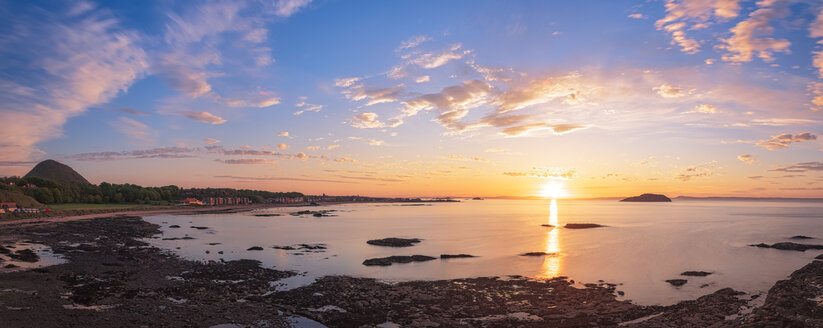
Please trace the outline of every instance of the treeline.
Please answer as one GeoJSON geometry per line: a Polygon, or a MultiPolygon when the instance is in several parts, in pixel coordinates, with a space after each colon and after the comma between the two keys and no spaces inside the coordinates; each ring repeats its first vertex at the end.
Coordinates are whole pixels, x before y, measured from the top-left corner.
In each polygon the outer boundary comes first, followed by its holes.
{"type": "Polygon", "coordinates": [[[160,187],[144,187],[132,184],[114,184],[103,182],[99,185],[71,183],[60,183],[36,177],[0,177],[0,189],[21,193],[31,197],[43,204],[76,203],[125,203],[148,204],[169,204],[188,197],[200,199],[207,197],[247,197],[254,203],[264,203],[267,198],[290,197],[303,197],[302,193],[292,192],[285,193],[254,190],[240,190],[225,188],[199,188],[185,189],[172,185],[160,187]]]}
{"type": "Polygon", "coordinates": [[[104,182],[99,185],[75,183],[60,183],[36,177],[5,177],[0,179],[3,189],[22,193],[33,198],[39,202],[46,204],[73,203],[127,203],[148,204],[167,203],[181,198],[181,190],[178,186],[150,187],[143,187],[132,184],[112,184],[104,182]]]}
{"type": "Polygon", "coordinates": [[[222,188],[193,188],[189,189],[185,189],[183,192],[184,197],[190,197],[200,199],[207,197],[245,197],[250,199],[254,203],[265,203],[267,198],[275,198],[286,197],[290,198],[295,197],[303,197],[304,195],[298,192],[273,192],[257,190],[222,188]]]}

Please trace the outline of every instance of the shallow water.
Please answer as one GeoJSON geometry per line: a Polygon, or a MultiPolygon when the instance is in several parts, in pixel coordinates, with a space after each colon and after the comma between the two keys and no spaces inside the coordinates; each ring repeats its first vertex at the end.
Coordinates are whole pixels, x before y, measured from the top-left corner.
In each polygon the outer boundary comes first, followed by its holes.
{"type": "Polygon", "coordinates": [[[26,270],[65,263],[68,261],[61,255],[55,254],[50,247],[44,245],[25,242],[23,241],[9,241],[5,242],[0,242],[0,246],[7,247],[10,251],[14,252],[22,250],[29,249],[36,253],[40,258],[35,262],[30,262],[20,261],[12,258],[6,254],[0,254],[0,273],[26,270]],[[5,267],[10,264],[16,265],[12,268],[5,267]]]}
{"type": "MultiPolygon", "coordinates": [[[[625,292],[625,298],[639,304],[670,304],[704,295],[728,286],[751,294],[764,293],[776,282],[809,262],[821,252],[813,251],[799,252],[757,248],[749,244],[789,241],[788,236],[801,235],[823,238],[823,204],[802,202],[700,201],[677,201],[670,203],[622,203],[610,200],[560,200],[554,207],[549,201],[517,200],[467,200],[459,203],[435,203],[428,206],[401,206],[397,204],[353,204],[306,208],[274,208],[252,213],[285,213],[274,217],[257,217],[247,213],[183,216],[165,215],[146,217],[147,221],[162,225],[163,238],[192,236],[194,240],[149,240],[155,245],[169,249],[189,259],[210,260],[256,259],[282,270],[294,270],[307,273],[288,284],[298,285],[321,275],[348,275],[393,281],[446,279],[485,276],[521,275],[541,278],[567,276],[579,283],[595,283],[599,280],[620,284],[617,289],[625,292]],[[363,260],[378,257],[419,254],[433,256],[461,253],[473,254],[479,257],[393,265],[388,267],[370,267],[362,265],[363,260]],[[387,237],[422,238],[422,242],[412,247],[396,248],[367,245],[366,240],[387,237]],[[328,248],[323,252],[291,251],[272,249],[275,245],[284,245],[324,243],[328,248]],[[569,223],[598,223],[608,227],[578,230],[541,227],[548,223],[562,225],[569,223]],[[335,217],[292,216],[287,213],[301,210],[335,209],[335,217]],[[693,270],[714,272],[706,277],[681,277],[680,272],[693,270]],[[686,278],[688,283],[677,289],[664,280],[686,278]],[[518,254],[537,251],[557,254],[553,256],[527,257],[518,254]],[[251,246],[262,246],[264,251],[246,251],[251,246]],[[201,230],[189,226],[205,226],[210,228],[201,230]],[[167,228],[175,223],[182,228],[167,228]]],[[[812,239],[794,242],[823,244],[822,239],[812,239]]]]}

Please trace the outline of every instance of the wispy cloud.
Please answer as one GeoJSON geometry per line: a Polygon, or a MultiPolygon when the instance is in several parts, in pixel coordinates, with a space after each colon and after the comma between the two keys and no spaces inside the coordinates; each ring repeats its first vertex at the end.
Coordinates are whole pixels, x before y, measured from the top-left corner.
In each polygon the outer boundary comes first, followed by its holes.
{"type": "Polygon", "coordinates": [[[218,125],[227,122],[226,120],[220,117],[210,113],[206,112],[197,112],[187,111],[180,113],[184,116],[196,121],[209,124],[218,125]]]}
{"type": "Polygon", "coordinates": [[[143,123],[127,117],[121,117],[110,124],[120,132],[125,135],[137,144],[150,145],[154,144],[157,136],[155,131],[143,123]]]}
{"type": "Polygon", "coordinates": [[[773,136],[769,139],[761,140],[756,143],[756,145],[764,148],[770,150],[777,150],[785,148],[794,143],[807,141],[816,140],[817,136],[815,134],[808,132],[795,135],[789,134],[787,133],[773,136]]]}
{"type": "Polygon", "coordinates": [[[530,171],[520,172],[504,172],[503,175],[518,177],[524,177],[524,176],[541,178],[563,180],[574,180],[577,174],[576,170],[570,169],[559,168],[549,167],[534,167],[530,171]]]}
{"type": "Polygon", "coordinates": [[[751,155],[747,154],[743,154],[738,156],[737,155],[738,160],[748,164],[754,163],[758,160],[751,155]]]}
{"type": "Polygon", "coordinates": [[[812,162],[805,162],[797,163],[789,165],[781,166],[769,171],[788,172],[799,173],[803,172],[812,171],[823,171],[823,162],[814,161],[812,162]]]}

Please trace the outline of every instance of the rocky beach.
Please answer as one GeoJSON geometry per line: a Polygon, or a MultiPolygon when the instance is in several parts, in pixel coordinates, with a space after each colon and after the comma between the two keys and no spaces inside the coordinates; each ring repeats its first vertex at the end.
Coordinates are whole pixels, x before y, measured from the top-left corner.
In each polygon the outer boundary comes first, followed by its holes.
{"type": "MultiPolygon", "coordinates": [[[[823,327],[823,261],[815,260],[773,286],[763,300],[726,288],[696,299],[669,306],[641,306],[618,298],[620,282],[596,282],[579,289],[569,278],[538,279],[516,276],[388,283],[373,279],[342,276],[326,276],[307,286],[281,291],[274,288],[278,281],[297,273],[264,267],[254,260],[200,262],[187,260],[145,243],[146,238],[161,238],[159,227],[133,215],[37,224],[7,225],[0,235],[0,245],[44,245],[66,263],[29,269],[11,268],[0,271],[0,318],[5,327],[217,326],[222,327],[459,327],[578,327],[601,326],[658,327],[823,327]]],[[[22,260],[32,262],[32,255],[23,247],[3,248],[22,260]]]]}

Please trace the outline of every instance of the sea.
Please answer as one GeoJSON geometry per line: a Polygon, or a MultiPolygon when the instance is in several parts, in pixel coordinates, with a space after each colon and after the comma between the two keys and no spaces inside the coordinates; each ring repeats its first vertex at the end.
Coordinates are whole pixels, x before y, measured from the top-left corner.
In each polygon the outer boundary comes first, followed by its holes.
{"type": "Polygon", "coordinates": [[[300,275],[271,284],[276,289],[282,290],[309,284],[321,276],[336,275],[375,278],[389,283],[414,280],[434,280],[496,276],[504,280],[514,275],[542,279],[566,277],[582,288],[587,283],[614,283],[623,294],[620,298],[642,305],[668,305],[702,296],[727,287],[764,298],[772,285],[808,263],[823,251],[808,250],[803,252],[753,247],[752,244],[784,242],[823,244],[823,202],[679,200],[669,203],[627,203],[614,200],[469,200],[446,203],[360,203],[313,207],[280,207],[231,214],[175,215],[147,216],[146,220],[161,226],[162,234],[147,241],[187,259],[203,261],[253,259],[272,269],[297,271],[300,275]],[[364,260],[394,255],[427,255],[437,260],[379,267],[362,265],[364,260]],[[423,240],[414,246],[398,248],[369,245],[366,241],[388,237],[417,238],[423,240]],[[331,210],[330,216],[290,215],[301,210],[331,210]],[[586,229],[569,229],[562,227],[569,223],[595,223],[604,227],[586,229]],[[712,273],[706,277],[681,276],[684,271],[703,271],[712,273]],[[440,254],[471,254],[472,258],[439,259],[440,254]],[[676,288],[665,280],[686,279],[686,284],[676,288]],[[300,244],[321,245],[326,249],[300,249],[300,244]],[[529,252],[546,252],[545,256],[521,256],[529,252]],[[799,234],[816,239],[791,240],[799,234]],[[274,249],[275,246],[294,246],[294,250],[274,249]],[[255,246],[263,247],[262,251],[247,250],[255,246]]]}

